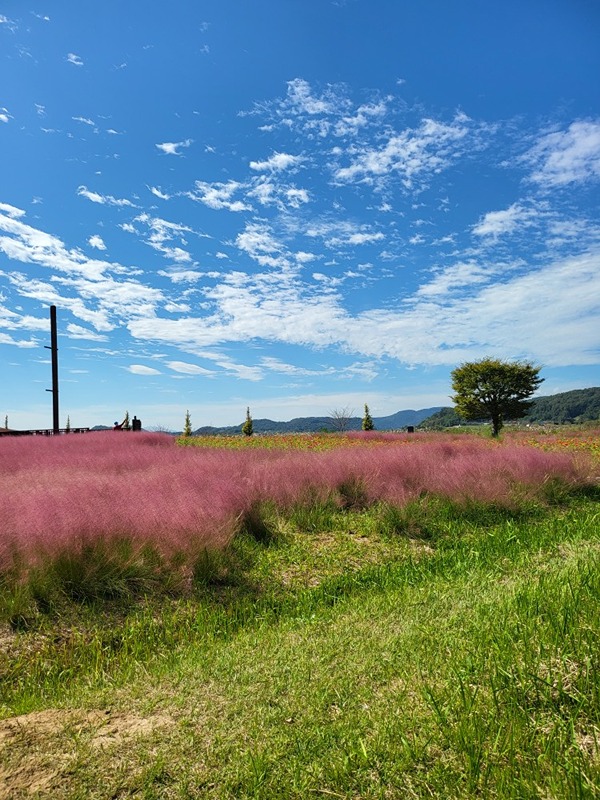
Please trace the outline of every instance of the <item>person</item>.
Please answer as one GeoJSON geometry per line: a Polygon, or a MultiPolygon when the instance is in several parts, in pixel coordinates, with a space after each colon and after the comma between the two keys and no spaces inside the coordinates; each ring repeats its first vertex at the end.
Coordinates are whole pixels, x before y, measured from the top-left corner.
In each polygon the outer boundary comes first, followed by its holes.
{"type": "Polygon", "coordinates": [[[116,420],[114,423],[114,425],[113,430],[117,431],[118,430],[122,430],[124,425],[126,421],[126,417],[120,425],[116,420]]]}

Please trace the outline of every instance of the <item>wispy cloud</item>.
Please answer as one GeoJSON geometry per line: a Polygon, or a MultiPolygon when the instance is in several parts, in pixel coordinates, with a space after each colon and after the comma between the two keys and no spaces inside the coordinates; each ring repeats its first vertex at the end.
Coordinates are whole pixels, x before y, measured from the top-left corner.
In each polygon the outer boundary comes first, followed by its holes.
{"type": "Polygon", "coordinates": [[[219,182],[213,183],[209,183],[201,181],[195,181],[195,192],[188,192],[187,196],[191,199],[202,203],[210,208],[217,210],[224,209],[235,212],[246,211],[251,210],[251,206],[241,200],[233,200],[234,195],[243,189],[245,185],[233,180],[231,180],[226,183],[219,182]]]}
{"type": "Polygon", "coordinates": [[[0,122],[7,123],[8,123],[12,116],[13,115],[9,114],[8,109],[4,107],[0,107],[0,122]]]}
{"type": "Polygon", "coordinates": [[[148,186],[149,191],[155,196],[163,200],[169,200],[171,196],[166,193],[162,192],[160,188],[152,186],[148,186]]]}
{"type": "Polygon", "coordinates": [[[150,376],[161,375],[160,371],[154,368],[143,365],[137,364],[132,364],[125,368],[133,374],[146,376],[150,376]]]}
{"type": "Polygon", "coordinates": [[[88,190],[86,186],[83,185],[78,187],[77,194],[95,203],[121,207],[123,206],[130,207],[136,207],[130,200],[116,198],[111,195],[103,195],[99,193],[88,190]]]}
{"type": "Polygon", "coordinates": [[[547,188],[563,186],[574,183],[600,179],[600,120],[593,121],[574,121],[566,130],[553,132],[542,136],[538,141],[521,159],[533,169],[530,177],[531,181],[547,188]]]}
{"type": "Polygon", "coordinates": [[[162,254],[166,258],[179,263],[191,263],[193,259],[189,251],[180,246],[188,244],[184,234],[204,235],[197,234],[191,227],[178,223],[168,221],[159,217],[154,217],[146,213],[142,213],[135,218],[134,222],[143,224],[143,229],[141,233],[132,224],[126,224],[121,227],[126,231],[138,234],[148,245],[162,254]],[[173,241],[179,242],[176,246],[170,245],[173,241]]]}
{"type": "Polygon", "coordinates": [[[409,128],[388,137],[385,145],[375,148],[368,146],[361,148],[357,154],[352,156],[350,165],[337,167],[333,170],[334,179],[341,183],[358,181],[372,183],[389,176],[397,175],[406,189],[412,188],[417,180],[422,181],[446,169],[455,161],[462,150],[469,131],[469,119],[460,113],[451,124],[444,123],[431,119],[425,119],[418,128],[409,128]]]}
{"type": "Polygon", "coordinates": [[[249,167],[256,171],[264,171],[277,172],[290,169],[296,167],[304,161],[303,156],[296,156],[289,154],[275,152],[270,158],[263,161],[250,161],[249,167]]]}
{"type": "Polygon", "coordinates": [[[198,365],[180,361],[166,361],[166,366],[178,373],[190,375],[198,375],[209,376],[214,374],[214,371],[203,368],[198,365]]]}
{"type": "Polygon", "coordinates": [[[67,62],[72,64],[76,66],[83,66],[84,63],[80,56],[74,53],[68,53],[66,57],[67,62]]]}
{"type": "Polygon", "coordinates": [[[67,326],[67,332],[70,338],[77,339],[83,339],[93,341],[104,342],[109,340],[107,336],[88,329],[73,323],[69,323],[67,326]]]}
{"type": "Polygon", "coordinates": [[[509,208],[499,211],[488,212],[483,217],[473,228],[473,233],[478,236],[483,237],[491,237],[496,238],[502,235],[509,235],[522,228],[531,226],[536,215],[533,210],[524,207],[518,203],[514,203],[509,208]]]}
{"type": "Polygon", "coordinates": [[[107,250],[106,245],[103,240],[99,235],[93,235],[88,238],[88,244],[92,247],[102,251],[107,250]]]}
{"type": "Polygon", "coordinates": [[[84,117],[78,116],[73,116],[72,118],[73,120],[89,126],[95,127],[97,125],[96,124],[92,119],[84,117]]]}
{"type": "Polygon", "coordinates": [[[191,139],[187,139],[179,142],[171,142],[157,143],[155,146],[165,154],[172,155],[181,155],[181,149],[188,148],[192,144],[193,140],[191,139]]]}

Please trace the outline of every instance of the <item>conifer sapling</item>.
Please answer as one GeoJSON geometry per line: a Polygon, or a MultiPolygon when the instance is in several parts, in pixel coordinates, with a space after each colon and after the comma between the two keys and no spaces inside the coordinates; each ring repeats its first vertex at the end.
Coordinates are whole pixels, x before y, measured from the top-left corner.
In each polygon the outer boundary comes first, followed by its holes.
{"type": "Polygon", "coordinates": [[[242,427],[242,433],[247,436],[252,436],[253,432],[253,422],[250,413],[249,407],[247,407],[246,419],[242,427]]]}

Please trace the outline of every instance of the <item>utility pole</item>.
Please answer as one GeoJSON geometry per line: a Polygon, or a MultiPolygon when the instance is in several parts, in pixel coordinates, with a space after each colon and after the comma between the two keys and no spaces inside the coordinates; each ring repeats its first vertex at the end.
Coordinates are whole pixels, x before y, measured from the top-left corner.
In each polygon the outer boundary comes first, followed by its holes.
{"type": "Polygon", "coordinates": [[[53,393],[53,433],[58,434],[60,429],[59,416],[59,395],[58,372],[58,356],[57,335],[56,306],[50,305],[50,312],[51,336],[51,347],[45,346],[45,348],[51,350],[52,366],[52,389],[45,390],[53,393]]]}

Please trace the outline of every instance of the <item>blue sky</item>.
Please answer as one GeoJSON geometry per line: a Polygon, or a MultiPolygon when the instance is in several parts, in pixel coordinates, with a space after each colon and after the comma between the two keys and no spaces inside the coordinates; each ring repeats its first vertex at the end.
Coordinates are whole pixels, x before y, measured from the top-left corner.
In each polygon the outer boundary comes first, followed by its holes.
{"type": "Polygon", "coordinates": [[[542,364],[542,395],[600,384],[600,47],[600,6],[593,0],[533,0],[492,4],[471,0],[218,0],[79,3],[7,1],[0,8],[0,360],[2,371],[0,414],[15,428],[51,427],[49,305],[58,308],[61,425],[109,425],[127,410],[150,425],[181,429],[188,408],[193,426],[243,423],[247,405],[254,418],[288,419],[348,408],[360,415],[365,401],[374,416],[450,403],[450,372],[458,364],[490,355],[542,364]]]}

